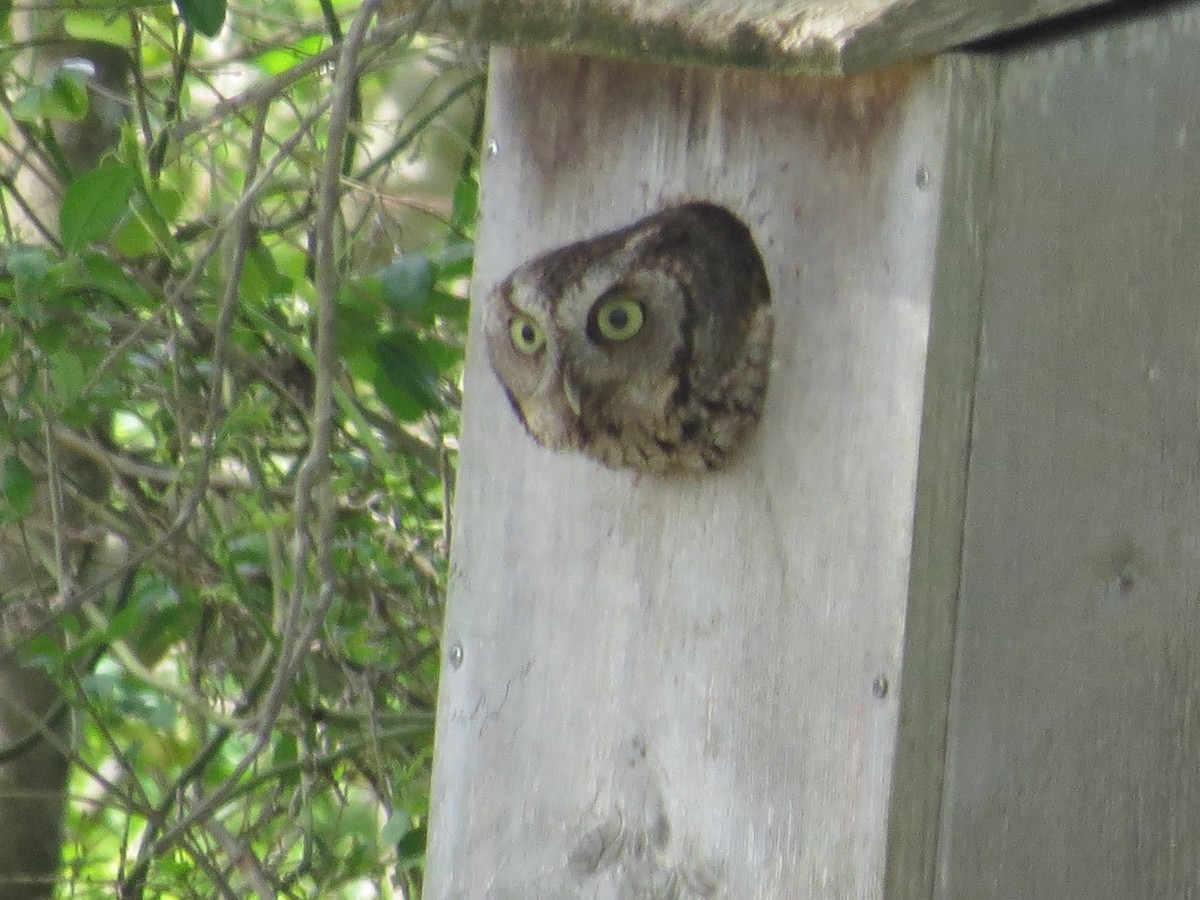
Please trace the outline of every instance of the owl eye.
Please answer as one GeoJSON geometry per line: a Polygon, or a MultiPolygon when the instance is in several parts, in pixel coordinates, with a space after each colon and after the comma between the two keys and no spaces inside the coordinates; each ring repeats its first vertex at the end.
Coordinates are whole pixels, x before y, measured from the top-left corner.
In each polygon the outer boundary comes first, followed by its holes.
{"type": "Polygon", "coordinates": [[[631,338],[639,332],[644,322],[644,313],[641,305],[631,298],[618,296],[603,301],[597,308],[595,321],[599,333],[608,340],[623,341],[631,338]]]}
{"type": "Polygon", "coordinates": [[[545,344],[546,340],[544,332],[535,320],[528,316],[520,315],[514,317],[510,325],[510,335],[515,349],[524,355],[531,356],[539,351],[545,344]]]}

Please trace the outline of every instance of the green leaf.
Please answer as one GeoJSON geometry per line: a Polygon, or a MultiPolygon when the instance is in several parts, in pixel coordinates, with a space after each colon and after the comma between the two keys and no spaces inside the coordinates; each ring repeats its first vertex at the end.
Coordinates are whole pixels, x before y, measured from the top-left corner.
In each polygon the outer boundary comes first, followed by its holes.
{"type": "Polygon", "coordinates": [[[221,29],[226,15],[226,0],[175,0],[182,20],[192,29],[208,37],[215,37],[221,29]]]}
{"type": "Polygon", "coordinates": [[[402,861],[407,861],[424,857],[427,839],[427,827],[423,824],[408,831],[396,844],[397,857],[402,861]]]}
{"type": "Polygon", "coordinates": [[[396,844],[403,838],[412,831],[411,816],[407,811],[397,811],[390,816],[380,831],[380,842],[386,846],[396,844]]]}
{"type": "Polygon", "coordinates": [[[90,243],[110,234],[121,218],[129,208],[131,196],[137,183],[137,174],[132,167],[119,163],[108,163],[84,174],[72,183],[65,194],[60,213],[60,232],[63,244],[70,251],[80,250],[90,243]]]}
{"type": "Polygon", "coordinates": [[[177,704],[165,696],[146,691],[136,694],[130,693],[123,706],[128,712],[145,722],[149,726],[160,733],[170,733],[176,725],[179,716],[177,704]]]}
{"type": "Polygon", "coordinates": [[[328,39],[322,35],[310,35],[286,47],[273,47],[260,55],[256,61],[257,66],[267,76],[278,75],[304,60],[320,52],[328,46],[328,39]]]}
{"type": "Polygon", "coordinates": [[[383,291],[381,280],[378,275],[370,275],[352,281],[344,282],[337,298],[337,314],[341,316],[349,313],[368,317],[374,321],[382,317],[384,309],[382,297],[383,291]]]}
{"type": "Polygon", "coordinates": [[[142,417],[128,410],[116,409],[111,414],[111,429],[112,439],[121,449],[145,452],[153,449],[156,442],[154,433],[142,417]]]}
{"type": "Polygon", "coordinates": [[[356,346],[349,346],[343,351],[339,351],[339,355],[354,378],[366,382],[374,382],[377,370],[375,355],[370,345],[361,344],[361,332],[359,337],[360,343],[356,346]]]}
{"type": "Polygon", "coordinates": [[[396,417],[402,421],[414,421],[426,412],[441,408],[437,390],[437,372],[422,344],[412,334],[392,332],[381,336],[375,346],[376,371],[374,381],[375,391],[396,417]]]}
{"type": "Polygon", "coordinates": [[[32,339],[36,347],[46,355],[58,353],[66,345],[70,335],[70,330],[66,322],[59,318],[54,318],[39,327],[32,334],[32,339]]]}
{"type": "Polygon", "coordinates": [[[429,312],[435,317],[455,322],[465,322],[468,316],[469,308],[467,300],[454,294],[436,288],[431,294],[429,306],[429,312]]]}
{"type": "Polygon", "coordinates": [[[156,248],[153,236],[142,220],[135,216],[127,219],[113,236],[111,243],[114,249],[124,257],[132,259],[144,257],[154,253],[156,248]]]}
{"type": "Polygon", "coordinates": [[[13,118],[19,121],[31,123],[45,119],[68,121],[78,121],[86,116],[89,104],[87,84],[92,73],[89,62],[81,59],[77,65],[70,63],[60,64],[44,82],[32,85],[15,100],[11,106],[13,118]]]}
{"type": "Polygon", "coordinates": [[[46,118],[57,118],[69,121],[78,121],[86,116],[89,105],[87,86],[90,78],[94,73],[94,65],[83,58],[77,61],[69,60],[58,67],[51,82],[49,96],[50,103],[46,118]]]}
{"type": "Polygon", "coordinates": [[[478,183],[475,176],[472,172],[467,172],[459,179],[454,188],[451,221],[458,230],[463,230],[473,226],[476,218],[478,199],[478,183]]]}
{"type": "Polygon", "coordinates": [[[344,284],[337,300],[335,327],[335,344],[339,356],[347,365],[356,378],[366,381],[372,381],[376,370],[373,336],[381,330],[380,324],[383,319],[382,289],[378,278],[373,275],[344,284]]]}
{"type": "Polygon", "coordinates": [[[16,306],[11,312],[20,318],[30,321],[35,321],[42,317],[41,300],[44,289],[50,280],[52,262],[44,248],[18,245],[10,249],[4,262],[8,271],[13,277],[16,306]]]}
{"type": "Polygon", "coordinates": [[[377,274],[382,290],[382,298],[388,306],[400,312],[413,316],[419,316],[428,302],[434,283],[434,267],[428,256],[419,253],[400,256],[377,274]]]}
{"type": "Polygon", "coordinates": [[[122,672],[113,665],[106,666],[98,665],[95,671],[85,675],[79,680],[84,690],[92,699],[103,702],[116,698],[121,684],[122,672]]]}
{"type": "Polygon", "coordinates": [[[243,299],[260,302],[270,297],[289,292],[292,281],[281,274],[270,251],[260,241],[256,241],[247,248],[239,282],[239,290],[243,299]]]}
{"type": "Polygon", "coordinates": [[[149,660],[161,658],[171,645],[184,638],[196,627],[199,616],[197,608],[182,601],[172,586],[160,580],[158,576],[152,576],[141,580],[130,605],[139,610],[142,619],[140,628],[134,637],[134,645],[140,658],[149,660]]]}
{"type": "Polygon", "coordinates": [[[91,285],[132,306],[146,310],[156,309],[161,305],[147,291],[124,271],[118,263],[100,253],[88,252],[82,256],[82,267],[91,285]]]}
{"type": "Polygon", "coordinates": [[[148,193],[136,192],[131,205],[133,214],[121,226],[113,237],[112,246],[127,258],[138,258],[157,252],[162,245],[175,243],[170,234],[169,223],[177,217],[182,207],[183,196],[172,187],[154,186],[148,193]]]}
{"type": "Polygon", "coordinates": [[[20,651],[22,658],[29,663],[47,671],[53,671],[61,667],[66,654],[60,642],[61,638],[51,634],[36,634],[23,642],[20,651]]]}
{"type": "Polygon", "coordinates": [[[11,115],[16,121],[28,123],[36,122],[45,117],[44,111],[48,103],[48,91],[44,86],[35,85],[30,87],[14,100],[11,107],[11,115]]]}
{"type": "Polygon", "coordinates": [[[447,244],[433,259],[436,269],[436,276],[438,281],[451,280],[469,276],[472,271],[475,247],[472,241],[456,240],[447,244]]]}
{"type": "Polygon", "coordinates": [[[29,513],[33,501],[35,484],[32,474],[28,468],[17,456],[9,454],[0,465],[0,489],[7,507],[4,511],[4,518],[10,521],[20,520],[29,513]]]}
{"type": "Polygon", "coordinates": [[[273,744],[271,758],[273,767],[278,767],[294,765],[299,760],[298,745],[295,737],[284,733],[277,738],[273,744]]]}
{"type": "MultiPolygon", "coordinates": [[[[122,47],[129,47],[133,40],[132,30],[129,15],[117,14],[111,9],[76,9],[58,13],[63,16],[66,29],[72,38],[105,42],[122,47]]],[[[66,4],[60,4],[60,9],[66,4]]]]}
{"type": "Polygon", "coordinates": [[[4,365],[11,356],[16,343],[17,333],[14,329],[0,327],[0,368],[4,365]]]}
{"type": "Polygon", "coordinates": [[[421,346],[427,360],[437,373],[446,373],[461,362],[464,355],[462,349],[433,338],[427,338],[422,342],[421,346]]]}
{"type": "Polygon", "coordinates": [[[364,629],[358,629],[347,634],[343,645],[346,658],[355,664],[364,667],[378,664],[384,657],[385,648],[381,647],[375,635],[364,629]]]}
{"type": "Polygon", "coordinates": [[[64,408],[76,402],[81,396],[88,382],[90,375],[79,356],[70,348],[55,354],[50,359],[50,375],[59,403],[64,408]]]}

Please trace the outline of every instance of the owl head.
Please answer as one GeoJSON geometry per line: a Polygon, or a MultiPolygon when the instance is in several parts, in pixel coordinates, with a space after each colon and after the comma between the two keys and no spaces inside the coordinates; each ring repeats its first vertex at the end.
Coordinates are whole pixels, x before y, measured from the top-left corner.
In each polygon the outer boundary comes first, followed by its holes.
{"type": "Polygon", "coordinates": [[[483,325],[491,363],[523,425],[534,439],[548,448],[579,450],[612,467],[624,466],[655,473],[698,472],[722,466],[760,416],[767,384],[773,323],[765,268],[747,226],[726,208],[698,202],[669,208],[619,230],[565,246],[524,264],[496,287],[487,298],[483,325]]]}

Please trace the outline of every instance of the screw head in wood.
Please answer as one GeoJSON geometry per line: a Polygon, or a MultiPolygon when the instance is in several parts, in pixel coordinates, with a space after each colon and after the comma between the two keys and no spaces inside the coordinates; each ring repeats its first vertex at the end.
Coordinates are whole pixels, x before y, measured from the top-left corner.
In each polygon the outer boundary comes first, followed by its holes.
{"type": "Polygon", "coordinates": [[[872,686],[872,692],[875,697],[879,699],[885,698],[889,691],[889,683],[886,675],[880,674],[873,679],[872,686]]]}

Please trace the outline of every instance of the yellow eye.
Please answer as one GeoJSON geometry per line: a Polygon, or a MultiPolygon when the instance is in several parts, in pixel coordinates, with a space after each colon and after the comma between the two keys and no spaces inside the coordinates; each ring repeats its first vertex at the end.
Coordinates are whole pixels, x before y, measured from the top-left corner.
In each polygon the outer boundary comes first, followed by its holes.
{"type": "Polygon", "coordinates": [[[603,301],[598,307],[596,313],[596,325],[599,332],[604,338],[614,341],[623,341],[631,338],[639,332],[644,322],[644,315],[642,307],[639,303],[628,297],[617,296],[603,301]]]}
{"type": "Polygon", "coordinates": [[[522,354],[531,356],[536,353],[544,346],[546,341],[544,332],[533,318],[523,315],[516,315],[510,324],[510,335],[515,349],[522,354]]]}

